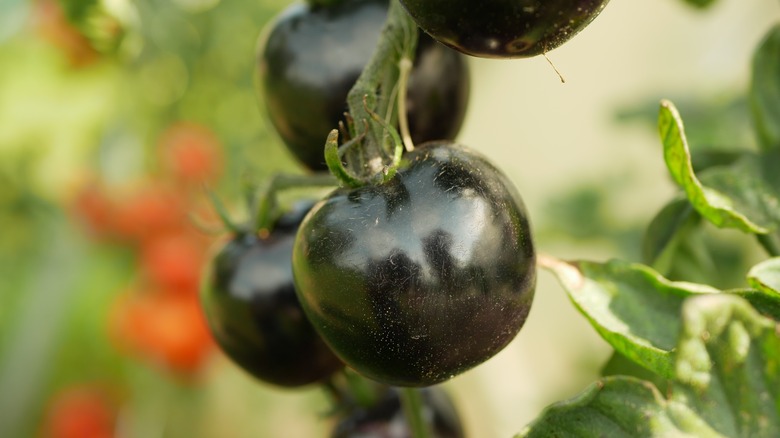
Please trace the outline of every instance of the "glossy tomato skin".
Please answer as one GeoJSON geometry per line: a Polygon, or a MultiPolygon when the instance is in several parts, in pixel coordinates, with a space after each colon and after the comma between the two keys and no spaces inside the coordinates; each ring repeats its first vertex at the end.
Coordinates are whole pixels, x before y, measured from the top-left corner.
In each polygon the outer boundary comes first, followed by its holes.
{"type": "MultiPolygon", "coordinates": [[[[331,438],[369,438],[412,437],[412,432],[401,405],[400,392],[397,388],[388,388],[376,403],[368,408],[357,408],[346,417],[340,420],[334,429],[331,438]]],[[[461,422],[454,404],[448,394],[438,386],[421,389],[422,407],[422,417],[428,421],[428,427],[432,437],[439,438],[461,438],[465,436],[461,422]]]]}
{"type": "Polygon", "coordinates": [[[281,217],[268,238],[263,238],[253,235],[237,235],[220,250],[210,264],[201,292],[201,304],[210,328],[219,346],[234,362],[259,380],[283,387],[298,387],[323,380],[344,366],[324,343],[304,315],[295,293],[290,262],[294,237],[301,220],[310,207],[311,202],[281,217]]]}
{"type": "Polygon", "coordinates": [[[314,207],[300,227],[293,253],[293,270],[299,298],[310,320],[333,350],[347,365],[369,378],[394,386],[426,386],[442,382],[487,360],[508,344],[520,330],[530,309],[535,285],[535,254],[529,223],[522,200],[508,179],[485,158],[465,148],[447,142],[426,144],[407,154],[396,176],[384,184],[337,190],[314,207]]]}
{"type": "Polygon", "coordinates": [[[488,3],[470,0],[399,0],[420,27],[438,41],[463,53],[474,56],[492,58],[516,58],[536,56],[554,49],[567,41],[587,26],[603,9],[610,0],[494,0],[488,3]]]}
{"type": "MultiPolygon", "coordinates": [[[[337,127],[347,109],[346,96],[376,48],[387,13],[388,0],[344,0],[330,6],[310,6],[299,2],[290,6],[265,29],[259,43],[255,79],[259,99],[267,110],[270,120],[286,146],[303,165],[312,170],[325,170],[324,145],[328,132],[337,127]]],[[[465,116],[469,95],[469,72],[465,57],[421,34],[415,64],[411,74],[407,98],[408,116],[412,138],[417,143],[433,140],[452,139],[457,135],[465,116]]]]}

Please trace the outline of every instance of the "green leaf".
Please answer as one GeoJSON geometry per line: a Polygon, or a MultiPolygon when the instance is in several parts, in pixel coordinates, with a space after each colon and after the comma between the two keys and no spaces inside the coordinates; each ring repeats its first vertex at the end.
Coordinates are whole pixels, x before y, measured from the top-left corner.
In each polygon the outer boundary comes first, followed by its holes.
{"type": "Polygon", "coordinates": [[[765,37],[754,54],[752,68],[752,78],[749,96],[751,108],[759,142],[764,149],[780,148],[780,24],[773,27],[765,37]]]}
{"type": "Polygon", "coordinates": [[[616,376],[602,379],[589,386],[584,392],[570,400],[550,406],[537,419],[518,434],[515,438],[556,437],[622,437],[631,438],[656,436],[721,437],[717,433],[707,428],[695,414],[683,406],[670,408],[669,403],[652,384],[632,377],[616,376]]]}
{"type": "Polygon", "coordinates": [[[730,200],[735,211],[739,211],[760,227],[766,230],[763,234],[777,228],[780,223],[780,161],[780,149],[765,151],[759,155],[755,154],[747,154],[730,166],[710,168],[701,174],[701,181],[711,190],[719,192],[730,200]]]}
{"type": "Polygon", "coordinates": [[[663,273],[668,273],[671,268],[674,253],[680,241],[690,229],[697,226],[701,219],[686,198],[674,200],[667,204],[653,219],[647,229],[642,242],[642,255],[644,263],[663,273]]]}
{"type": "Polygon", "coordinates": [[[679,342],[675,370],[675,388],[672,398],[693,408],[709,425],[726,436],[752,436],[771,437],[780,436],[780,342],[775,322],[760,315],[746,301],[734,296],[724,295],[711,295],[688,300],[683,308],[682,316],[683,326],[679,342]]]}
{"type": "Polygon", "coordinates": [[[761,201],[774,199],[774,203],[767,206],[780,209],[780,203],[777,199],[775,191],[761,176],[749,173],[757,165],[768,165],[765,160],[754,157],[750,160],[743,159],[738,162],[736,169],[720,167],[711,168],[705,173],[709,176],[708,181],[713,187],[704,186],[694,173],[691,161],[690,151],[685,137],[683,123],[674,105],[668,101],[662,101],[659,113],[659,130],[664,146],[664,153],[666,164],[675,182],[683,189],[694,208],[703,216],[717,226],[736,228],[746,232],[760,234],[768,233],[770,228],[777,225],[768,219],[766,208],[754,202],[758,197],[761,201]]]}
{"type": "Polygon", "coordinates": [[[780,299],[780,257],[776,257],[765,261],[753,267],[748,274],[748,280],[751,286],[754,288],[776,296],[780,299]]]}
{"type": "MultiPolygon", "coordinates": [[[[686,135],[692,154],[693,167],[697,172],[711,166],[728,164],[732,162],[748,149],[755,149],[753,145],[755,141],[754,126],[749,101],[744,90],[720,90],[717,94],[686,91],[673,94],[669,100],[674,102],[680,113],[685,114],[686,128],[686,135]]],[[[658,120],[658,93],[651,93],[641,98],[633,96],[615,111],[615,120],[622,123],[638,123],[657,132],[658,120]]]]}
{"type": "Polygon", "coordinates": [[[516,437],[578,436],[583,437],[641,437],[662,436],[729,437],[746,436],[767,437],[780,436],[780,376],[777,371],[780,364],[780,339],[774,322],[761,316],[746,302],[738,297],[726,295],[706,295],[687,298],[681,312],[681,327],[676,356],[675,371],[670,398],[664,398],[652,384],[632,377],[611,377],[600,380],[571,400],[550,406],[516,437]]]}
{"type": "Polygon", "coordinates": [[[667,393],[670,386],[669,380],[662,377],[643,367],[632,361],[617,351],[616,350],[601,370],[601,376],[605,377],[614,376],[627,376],[636,378],[651,383],[663,393],[667,393]]]}
{"type": "Polygon", "coordinates": [[[763,315],[780,322],[780,294],[773,292],[757,289],[735,289],[733,290],[724,291],[728,294],[738,296],[746,300],[759,312],[763,315]]]}
{"type": "Polygon", "coordinates": [[[673,352],[680,327],[679,315],[683,301],[690,296],[708,293],[719,293],[718,289],[691,283],[671,282],[646,266],[617,260],[602,264],[590,262],[566,262],[549,257],[539,257],[539,264],[556,275],[572,301],[605,340],[619,352],[639,364],[665,378],[673,376],[673,352]]]}

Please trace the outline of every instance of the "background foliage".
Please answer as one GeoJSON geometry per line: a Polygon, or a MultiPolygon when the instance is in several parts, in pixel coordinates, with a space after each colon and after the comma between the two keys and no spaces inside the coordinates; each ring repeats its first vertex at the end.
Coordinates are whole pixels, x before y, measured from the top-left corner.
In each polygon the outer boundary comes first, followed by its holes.
{"type": "MultiPolygon", "coordinates": [[[[241,182],[258,181],[278,170],[299,171],[271,131],[256,102],[251,76],[259,30],[288,2],[220,0],[8,0],[0,4],[0,292],[0,436],[55,436],[82,419],[90,427],[129,437],[319,436],[327,430],[325,397],[316,389],[288,393],[259,385],[226,362],[198,332],[201,323],[191,311],[192,279],[201,260],[169,265],[165,256],[195,245],[204,255],[216,237],[203,232],[215,224],[199,182],[205,178],[240,218],[241,182]]],[[[578,267],[616,282],[661,282],[669,289],[668,305],[658,310],[682,309],[694,292],[661,279],[699,281],[721,290],[746,286],[777,290],[773,265],[758,265],[746,279],[746,272],[764,255],[750,236],[716,230],[680,201],[664,206],[677,190],[666,170],[656,126],[659,99],[672,98],[685,119],[694,172],[730,164],[776,140],[778,134],[763,117],[772,119],[775,109],[761,110],[772,97],[749,89],[752,52],[778,15],[778,2],[762,1],[748,11],[738,0],[687,3],[712,7],[701,11],[677,1],[647,6],[613,2],[588,31],[550,55],[569,81],[563,86],[542,59],[497,64],[473,59],[473,102],[461,140],[500,162],[526,197],[542,250],[559,256],[603,260],[614,257],[651,264],[659,273],[611,262],[578,267]],[[670,229],[669,223],[684,225],[685,239],[643,242],[644,228],[670,229]],[[650,13],[666,26],[644,25],[650,13]]],[[[477,436],[508,436],[520,430],[551,402],[573,396],[598,376],[605,363],[621,370],[620,356],[608,360],[619,340],[608,345],[575,314],[561,289],[549,277],[541,279],[532,319],[510,349],[478,369],[448,383],[469,428],[477,436]]],[[[669,431],[679,431],[669,417],[678,401],[633,380],[606,376],[597,386],[634,393],[639,404],[669,431]]],[[[667,352],[678,343],[676,335],[639,329],[648,345],[639,360],[667,379],[680,364],[667,352]]],[[[766,320],[728,298],[712,305],[735,310],[751,342],[763,342],[766,320]]],[[[587,404],[611,407],[608,390],[597,397],[586,391],[574,408],[546,415],[574,415],[587,404]]],[[[642,286],[635,286],[636,296],[623,296],[628,315],[642,299],[642,286]]],[[[692,311],[681,324],[712,324],[711,317],[692,311]]],[[[708,352],[737,347],[716,336],[705,348],[708,352]]],[[[620,340],[621,332],[608,328],[615,314],[595,314],[605,317],[602,328],[620,340]]],[[[724,176],[709,170],[701,180],[717,186],[724,176]]],[[[732,166],[751,168],[761,163],[748,156],[732,166]]],[[[717,412],[695,411],[687,419],[724,415],[717,412]]],[[[686,386],[696,382],[660,380],[656,384],[686,386]]],[[[759,218],[758,225],[775,224],[777,217],[759,218]]],[[[760,74],[772,76],[771,64],[760,74]]],[[[776,357],[775,345],[766,354],[776,357]]]]}

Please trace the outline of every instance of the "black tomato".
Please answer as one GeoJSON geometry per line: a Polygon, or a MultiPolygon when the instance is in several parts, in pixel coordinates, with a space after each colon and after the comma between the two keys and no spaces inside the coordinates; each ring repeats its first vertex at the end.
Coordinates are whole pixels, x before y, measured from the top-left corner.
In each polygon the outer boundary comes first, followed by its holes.
{"type": "MultiPolygon", "coordinates": [[[[328,133],[337,126],[347,108],[347,94],[370,58],[379,40],[380,32],[387,15],[388,0],[345,0],[329,6],[292,5],[271,23],[260,38],[255,77],[258,97],[266,108],[270,120],[286,146],[301,163],[312,170],[325,170],[324,145],[328,133]]],[[[433,140],[453,139],[459,131],[465,116],[469,93],[469,74],[466,60],[461,54],[442,45],[421,33],[414,68],[410,75],[407,97],[408,117],[412,140],[417,143],[433,140]]]]}
{"type": "MultiPolygon", "coordinates": [[[[412,433],[402,407],[398,388],[388,388],[375,405],[368,408],[357,408],[347,417],[339,421],[331,435],[332,438],[370,438],[411,437],[412,433]]],[[[427,420],[431,436],[435,438],[461,438],[465,436],[461,422],[456,409],[451,399],[447,393],[438,387],[430,387],[421,390],[423,418],[427,420]]]]}
{"type": "Polygon", "coordinates": [[[313,203],[307,203],[280,217],[267,239],[251,234],[238,234],[223,246],[210,263],[200,296],[202,306],[209,326],[219,346],[232,361],[261,381],[285,387],[295,387],[321,381],[344,366],[325,344],[308,321],[297,299],[292,278],[291,259],[294,236],[302,219],[313,203]]]}
{"type": "Polygon", "coordinates": [[[420,27],[438,41],[459,51],[473,56],[493,58],[510,58],[529,57],[545,53],[563,44],[582,30],[603,10],[609,0],[495,0],[488,2],[469,0],[399,0],[420,27]]]}
{"type": "Polygon", "coordinates": [[[481,155],[451,143],[428,143],[405,155],[397,174],[385,184],[337,190],[314,206],[300,227],[293,253],[293,272],[300,301],[313,325],[335,352],[348,365],[368,378],[394,386],[425,386],[442,382],[487,360],[506,346],[518,333],[531,307],[535,284],[535,253],[525,208],[520,197],[508,179],[481,155]]]}

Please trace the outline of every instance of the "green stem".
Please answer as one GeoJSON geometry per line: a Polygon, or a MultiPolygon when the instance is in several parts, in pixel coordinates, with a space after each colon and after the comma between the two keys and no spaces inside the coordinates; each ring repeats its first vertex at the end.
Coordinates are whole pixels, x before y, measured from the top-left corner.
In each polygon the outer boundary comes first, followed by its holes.
{"type": "MultiPolygon", "coordinates": [[[[406,100],[407,92],[399,92],[397,96],[398,108],[398,118],[400,135],[407,152],[410,152],[414,150],[414,145],[411,136],[408,123],[406,100]]],[[[403,57],[399,63],[399,84],[398,89],[406,91],[409,77],[412,68],[412,60],[403,57]]]]}
{"type": "MultiPolygon", "coordinates": [[[[362,129],[365,120],[369,122],[368,132],[363,142],[345,157],[347,164],[361,180],[367,181],[384,170],[385,160],[390,159],[389,146],[386,129],[380,124],[371,123],[371,110],[384,118],[394,109],[394,103],[390,96],[398,80],[398,64],[402,58],[413,59],[417,40],[417,27],[397,0],[391,0],[387,19],[384,26],[375,52],[350,91],[347,100],[350,114],[354,122],[354,130],[362,129]]],[[[351,132],[353,139],[362,133],[351,132]]],[[[407,90],[397,89],[400,94],[407,90]]]]}
{"type": "Polygon", "coordinates": [[[371,381],[348,369],[344,369],[343,373],[342,373],[346,381],[349,392],[359,406],[362,406],[367,408],[375,405],[377,401],[377,394],[376,385],[371,381]]]}
{"type": "Polygon", "coordinates": [[[269,230],[277,212],[277,192],[291,188],[310,187],[335,187],[339,182],[330,174],[324,173],[322,174],[299,175],[281,174],[276,174],[269,179],[263,188],[258,194],[256,205],[252,210],[254,215],[249,224],[254,224],[254,230],[269,230]]]}
{"type": "Polygon", "coordinates": [[[401,388],[401,400],[404,411],[412,433],[412,438],[428,438],[431,436],[429,432],[427,424],[422,414],[423,404],[422,397],[420,391],[415,388],[401,388]]]}
{"type": "MultiPolygon", "coordinates": [[[[327,166],[330,172],[344,185],[351,187],[361,187],[364,183],[361,179],[352,174],[349,169],[343,165],[341,155],[339,151],[338,140],[338,130],[334,129],[328,134],[324,150],[324,154],[327,166]]],[[[364,136],[349,140],[349,142],[342,146],[342,150],[348,152],[350,147],[361,140],[364,136]]]]}
{"type": "Polygon", "coordinates": [[[330,398],[332,403],[334,412],[340,408],[343,405],[345,398],[344,390],[337,384],[333,377],[332,377],[322,382],[322,387],[330,398]]]}
{"type": "Polygon", "coordinates": [[[376,123],[383,127],[390,136],[392,140],[392,148],[393,153],[391,163],[384,167],[383,171],[376,179],[377,182],[388,182],[395,174],[400,164],[404,147],[401,139],[397,131],[376,113],[372,111],[368,110],[371,117],[376,123]]]}
{"type": "Polygon", "coordinates": [[[213,207],[224,227],[231,233],[237,233],[240,231],[240,227],[236,224],[233,221],[228,214],[227,209],[222,201],[217,195],[216,193],[206,186],[203,187],[213,207]]]}

